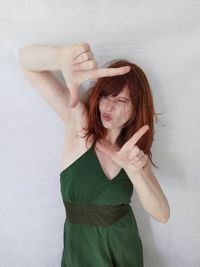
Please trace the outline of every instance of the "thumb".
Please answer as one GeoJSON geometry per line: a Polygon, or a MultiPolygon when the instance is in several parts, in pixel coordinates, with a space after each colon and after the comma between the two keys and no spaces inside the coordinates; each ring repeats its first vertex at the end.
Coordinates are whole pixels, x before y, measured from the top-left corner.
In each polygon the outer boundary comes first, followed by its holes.
{"type": "Polygon", "coordinates": [[[70,87],[69,85],[70,97],[70,107],[73,108],[76,106],[79,100],[79,95],[78,88],[76,86],[72,85],[70,87]]]}
{"type": "Polygon", "coordinates": [[[62,73],[66,84],[68,89],[69,89],[70,93],[70,107],[73,108],[77,105],[79,98],[78,84],[76,84],[72,81],[71,74],[71,72],[68,76],[65,69],[64,71],[63,69],[62,73]]]}

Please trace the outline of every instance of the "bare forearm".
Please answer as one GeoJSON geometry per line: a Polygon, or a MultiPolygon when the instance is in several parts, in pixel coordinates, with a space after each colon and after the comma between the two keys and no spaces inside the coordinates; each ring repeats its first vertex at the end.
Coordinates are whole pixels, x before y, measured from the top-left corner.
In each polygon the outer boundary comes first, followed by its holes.
{"type": "Polygon", "coordinates": [[[58,70],[57,56],[59,48],[57,47],[49,46],[41,44],[36,44],[34,45],[30,45],[20,48],[18,52],[18,56],[20,64],[25,68],[32,71],[48,71],[46,70],[53,71],[58,70]]]}
{"type": "Polygon", "coordinates": [[[160,187],[155,185],[151,180],[147,173],[145,173],[143,169],[140,173],[136,174],[131,173],[130,171],[126,171],[130,179],[133,184],[135,189],[144,208],[150,215],[159,221],[163,223],[164,223],[168,220],[170,212],[170,210],[168,202],[165,196],[160,187]]]}

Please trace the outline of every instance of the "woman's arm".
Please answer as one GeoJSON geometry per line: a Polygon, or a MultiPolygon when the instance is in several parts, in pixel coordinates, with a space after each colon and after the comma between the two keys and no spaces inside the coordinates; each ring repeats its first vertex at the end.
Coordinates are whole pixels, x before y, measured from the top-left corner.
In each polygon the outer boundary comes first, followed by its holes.
{"type": "Polygon", "coordinates": [[[57,60],[57,56],[59,48],[57,47],[40,44],[33,44],[35,45],[30,45],[23,47],[19,49],[18,54],[19,61],[24,68],[31,71],[37,71],[35,72],[46,71],[54,71],[59,70],[59,68],[57,60]]]}
{"type": "Polygon", "coordinates": [[[27,80],[31,83],[34,88],[41,96],[45,101],[56,113],[64,124],[65,132],[70,134],[75,132],[79,127],[82,115],[83,105],[80,101],[74,110],[70,108],[70,95],[69,88],[58,80],[55,76],[52,71],[59,71],[60,69],[58,62],[58,54],[61,48],[57,47],[52,47],[47,45],[39,44],[35,44],[29,45],[19,49],[18,54],[18,59],[23,73],[27,80]]]}
{"type": "Polygon", "coordinates": [[[127,174],[128,175],[136,190],[140,200],[145,210],[153,217],[157,220],[162,223],[166,223],[168,221],[170,214],[170,209],[168,201],[161,188],[152,170],[151,164],[149,160],[148,161],[145,167],[139,172],[135,174],[131,173],[131,171],[126,170],[127,174]]]}
{"type": "Polygon", "coordinates": [[[130,71],[130,67],[125,66],[117,68],[97,69],[97,65],[93,55],[93,53],[88,43],[82,43],[78,44],[73,44],[62,47],[55,47],[41,44],[31,45],[21,48],[18,53],[21,65],[26,76],[35,87],[39,89],[39,91],[65,121],[65,114],[71,113],[68,107],[72,108],[75,107],[79,101],[79,85],[84,81],[97,78],[118,75],[122,75],[130,71]],[[60,70],[66,83],[66,88],[52,75],[51,71],[55,71],[56,70],[60,70]],[[70,100],[68,100],[68,96],[70,96],[70,100]],[[64,109],[64,105],[68,106],[64,109]],[[56,100],[54,102],[54,95],[56,100]],[[65,100],[61,101],[63,97],[65,100]],[[67,97],[64,95],[67,94],[67,97]]]}

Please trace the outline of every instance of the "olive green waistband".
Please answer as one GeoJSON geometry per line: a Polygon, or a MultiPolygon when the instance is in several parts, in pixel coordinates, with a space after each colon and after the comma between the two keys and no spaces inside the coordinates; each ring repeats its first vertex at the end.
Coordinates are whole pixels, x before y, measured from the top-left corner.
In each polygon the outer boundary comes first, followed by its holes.
{"type": "Polygon", "coordinates": [[[91,203],[82,203],[82,204],[70,202],[64,202],[65,207],[66,211],[66,216],[69,222],[73,223],[84,224],[90,224],[98,226],[106,226],[110,225],[114,223],[126,214],[130,208],[130,205],[125,203],[124,204],[116,205],[99,205],[91,203]]]}

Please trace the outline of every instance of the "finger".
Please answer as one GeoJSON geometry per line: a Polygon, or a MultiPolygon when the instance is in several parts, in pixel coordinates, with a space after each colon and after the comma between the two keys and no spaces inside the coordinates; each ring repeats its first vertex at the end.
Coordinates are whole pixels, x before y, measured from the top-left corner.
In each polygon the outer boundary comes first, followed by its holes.
{"type": "Polygon", "coordinates": [[[137,161],[141,159],[144,155],[143,151],[138,148],[139,147],[135,145],[134,148],[135,149],[132,149],[128,157],[129,160],[134,159],[137,161]]]}
{"type": "Polygon", "coordinates": [[[76,106],[79,100],[79,96],[78,85],[75,84],[70,81],[72,80],[68,80],[67,82],[67,86],[70,92],[70,107],[73,108],[76,106]]]}
{"type": "Polygon", "coordinates": [[[105,77],[112,76],[122,75],[130,71],[130,66],[122,66],[124,67],[114,68],[104,68],[90,71],[88,74],[90,77],[90,79],[96,79],[101,77],[105,77]]]}
{"type": "Polygon", "coordinates": [[[144,156],[144,154],[142,150],[140,150],[138,154],[137,153],[135,157],[136,161],[137,161],[141,160],[144,156]]]}
{"type": "Polygon", "coordinates": [[[130,147],[134,146],[138,141],[145,133],[149,128],[149,126],[147,125],[145,125],[139,129],[125,144],[125,145],[122,147],[126,149],[129,148],[130,150],[130,147]]]}
{"type": "Polygon", "coordinates": [[[141,166],[139,165],[144,166],[146,163],[146,158],[145,157],[135,163],[136,165],[137,166],[141,166]]]}
{"type": "Polygon", "coordinates": [[[93,60],[88,60],[80,64],[73,65],[72,68],[73,71],[83,70],[87,70],[94,69],[98,66],[97,65],[96,61],[92,59],[93,60]]]}
{"type": "Polygon", "coordinates": [[[81,55],[82,54],[88,51],[90,51],[90,49],[91,49],[89,44],[85,42],[78,44],[76,44],[72,45],[72,53],[73,59],[75,59],[81,55]],[[76,49],[74,49],[74,46],[76,46],[76,49]]]}
{"type": "Polygon", "coordinates": [[[137,166],[139,166],[144,164],[144,162],[143,161],[139,161],[134,164],[137,166]]]}
{"type": "Polygon", "coordinates": [[[145,163],[144,159],[142,159],[138,161],[132,160],[131,163],[132,164],[138,167],[138,166],[142,165],[146,164],[145,163]]]}
{"type": "Polygon", "coordinates": [[[72,108],[76,106],[78,102],[79,98],[79,85],[75,82],[69,77],[73,74],[70,73],[68,78],[66,71],[67,70],[63,70],[62,73],[68,89],[69,89],[70,93],[70,107],[72,108]]]}
{"type": "Polygon", "coordinates": [[[94,58],[94,56],[92,52],[92,51],[89,50],[89,51],[84,52],[75,58],[73,61],[74,64],[78,64],[94,58]]]}
{"type": "Polygon", "coordinates": [[[76,106],[79,100],[79,95],[77,91],[77,94],[75,89],[71,89],[73,90],[70,92],[70,107],[73,108],[76,106]]]}
{"type": "Polygon", "coordinates": [[[136,163],[140,162],[144,162],[146,160],[145,156],[143,156],[139,158],[136,157],[135,159],[136,163]]]}

